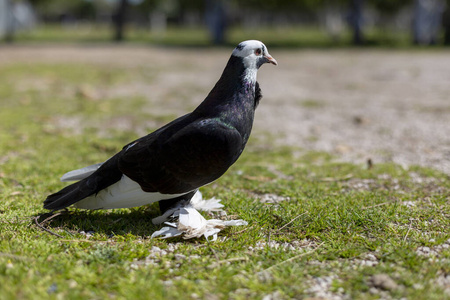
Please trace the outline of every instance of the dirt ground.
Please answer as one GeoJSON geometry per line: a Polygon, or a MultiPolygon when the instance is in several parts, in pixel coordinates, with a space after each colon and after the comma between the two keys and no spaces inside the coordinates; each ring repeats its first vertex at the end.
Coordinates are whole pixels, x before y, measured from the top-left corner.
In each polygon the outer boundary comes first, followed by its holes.
{"type": "MultiPolygon", "coordinates": [[[[370,158],[375,165],[380,162],[394,162],[404,166],[417,165],[433,167],[450,175],[450,55],[445,51],[398,51],[357,49],[353,50],[290,50],[272,49],[268,46],[271,53],[279,62],[279,66],[266,65],[261,68],[258,77],[264,97],[257,111],[253,134],[263,142],[294,146],[308,150],[320,150],[332,153],[341,159],[364,165],[370,158]]],[[[16,46],[0,48],[0,67],[12,63],[52,63],[61,62],[105,65],[105,67],[134,68],[151,72],[151,80],[137,78],[131,84],[112,86],[102,93],[106,96],[119,96],[124,98],[135,95],[144,95],[151,105],[153,113],[180,115],[195,107],[207,94],[220,75],[232,49],[182,49],[136,46],[16,46]]]]}

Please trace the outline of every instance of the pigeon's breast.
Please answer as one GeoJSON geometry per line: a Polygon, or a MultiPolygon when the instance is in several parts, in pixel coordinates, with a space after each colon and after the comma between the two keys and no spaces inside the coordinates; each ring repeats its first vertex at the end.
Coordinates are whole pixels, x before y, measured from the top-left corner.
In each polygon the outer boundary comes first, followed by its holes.
{"type": "Polygon", "coordinates": [[[238,100],[233,102],[229,109],[224,113],[223,122],[236,129],[240,134],[243,140],[243,145],[244,147],[250,135],[252,129],[254,118],[255,109],[254,100],[254,92],[251,87],[248,89],[246,89],[237,96],[238,100]]]}

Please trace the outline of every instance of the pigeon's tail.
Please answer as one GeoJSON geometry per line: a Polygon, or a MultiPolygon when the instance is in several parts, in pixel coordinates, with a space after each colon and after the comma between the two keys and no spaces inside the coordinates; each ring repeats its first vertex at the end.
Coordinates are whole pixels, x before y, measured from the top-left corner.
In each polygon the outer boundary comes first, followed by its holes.
{"type": "Polygon", "coordinates": [[[81,179],[81,180],[64,188],[58,192],[48,196],[44,203],[44,208],[55,211],[65,208],[88,197],[97,193],[120,180],[123,174],[117,167],[117,156],[115,156],[104,163],[91,166],[78,170],[72,171],[64,175],[62,179],[67,180],[81,179]]]}
{"type": "Polygon", "coordinates": [[[58,192],[53,194],[49,195],[44,202],[44,208],[55,211],[55,210],[59,210],[67,207],[95,193],[97,191],[92,186],[90,189],[87,183],[88,179],[85,179],[70,185],[64,188],[58,192]]]}

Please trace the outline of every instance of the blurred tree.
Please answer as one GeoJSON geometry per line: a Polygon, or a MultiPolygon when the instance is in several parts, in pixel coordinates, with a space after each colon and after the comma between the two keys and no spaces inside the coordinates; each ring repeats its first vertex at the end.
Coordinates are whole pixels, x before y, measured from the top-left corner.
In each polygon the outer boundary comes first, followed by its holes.
{"type": "Polygon", "coordinates": [[[412,16],[411,13],[411,6],[414,0],[368,0],[370,7],[375,10],[376,15],[374,19],[377,28],[381,34],[379,38],[379,42],[384,43],[386,42],[391,43],[396,43],[397,36],[393,30],[400,30],[403,32],[408,31],[411,27],[412,16]]]}
{"type": "Polygon", "coordinates": [[[30,29],[34,27],[36,22],[36,17],[35,12],[33,8],[27,0],[0,0],[0,39],[3,39],[7,42],[12,42],[17,31],[26,30],[30,29]]]}
{"type": "MultiPolygon", "coordinates": [[[[348,7],[347,21],[353,33],[353,43],[357,45],[364,43],[363,30],[363,13],[365,4],[365,0],[338,0],[334,1],[328,0],[266,0],[262,1],[256,0],[245,0],[243,1],[239,1],[239,4],[252,7],[256,9],[263,9],[291,11],[306,12],[312,15],[317,15],[321,11],[327,10],[328,16],[325,17],[329,18],[324,22],[329,22],[331,17],[333,24],[337,24],[336,18],[341,19],[342,17],[340,10],[335,7],[348,7]],[[330,12],[335,15],[329,15],[330,12]]],[[[331,33],[336,28],[328,28],[331,33]]],[[[384,2],[388,0],[380,0],[384,2]]],[[[330,26],[330,23],[325,25],[330,26]]]]}
{"type": "Polygon", "coordinates": [[[404,7],[413,3],[413,0],[371,0],[370,3],[372,6],[382,13],[388,14],[391,15],[398,13],[400,9],[404,7]]]}
{"type": "Polygon", "coordinates": [[[7,42],[12,42],[14,37],[15,29],[15,22],[13,12],[13,4],[11,0],[2,0],[4,1],[0,1],[0,37],[3,36],[4,40],[7,42]]]}
{"type": "Polygon", "coordinates": [[[418,44],[429,45],[436,44],[437,40],[438,33],[441,26],[441,22],[445,7],[445,0],[415,0],[414,12],[413,31],[413,40],[414,44],[418,44]]]}
{"type": "Polygon", "coordinates": [[[98,21],[99,15],[107,15],[112,14],[114,1],[106,0],[73,0],[69,1],[51,0],[29,0],[35,9],[41,20],[45,22],[53,22],[68,21],[69,18],[74,22],[82,20],[87,20],[93,22],[98,21]]]}
{"type": "Polygon", "coordinates": [[[338,42],[343,31],[345,27],[345,11],[344,5],[342,5],[341,1],[325,1],[325,3],[319,14],[321,18],[321,22],[329,35],[330,35],[334,42],[338,42]]]}
{"type": "Polygon", "coordinates": [[[443,16],[444,37],[444,45],[450,46],[450,0],[447,0],[446,3],[446,9],[443,16]]]}
{"type": "Polygon", "coordinates": [[[227,25],[227,17],[226,12],[225,1],[221,0],[205,0],[206,15],[205,18],[207,26],[211,34],[213,43],[216,44],[223,44],[225,40],[225,32],[227,25]]]}
{"type": "Polygon", "coordinates": [[[178,11],[178,5],[177,1],[172,0],[170,1],[146,1],[142,3],[147,6],[145,11],[148,12],[148,15],[150,26],[151,31],[157,33],[165,33],[167,26],[167,22],[169,15],[175,11],[178,11]]]}
{"type": "Polygon", "coordinates": [[[363,30],[362,32],[363,24],[363,14],[364,0],[350,0],[350,4],[349,23],[352,28],[353,34],[353,44],[357,45],[361,45],[364,43],[363,30]]]}
{"type": "MultiPolygon", "coordinates": [[[[133,24],[149,26],[153,32],[164,33],[169,24],[182,26],[191,25],[206,25],[210,32],[212,42],[219,44],[225,42],[227,29],[231,22],[241,22],[243,26],[257,27],[270,24],[317,24],[322,21],[328,32],[337,40],[347,21],[353,34],[353,44],[364,44],[365,12],[370,25],[371,17],[381,15],[380,22],[381,26],[387,26],[385,21],[393,21],[401,12],[402,8],[414,5],[415,9],[415,14],[413,30],[415,42],[422,39],[418,36],[429,35],[432,31],[429,26],[430,22],[425,22],[429,13],[428,7],[434,3],[450,2],[450,0],[238,0],[99,0],[73,0],[69,1],[51,0],[29,0],[36,9],[41,20],[53,22],[76,23],[81,21],[102,22],[110,24],[112,19],[115,40],[119,41],[124,39],[125,24],[128,18],[133,24]]],[[[446,29],[445,41],[450,44],[450,17],[445,17],[442,22],[446,29]]],[[[433,19],[434,24],[441,19],[440,15],[433,19]]],[[[407,24],[407,18],[403,17],[403,24],[407,24]]],[[[0,0],[14,2],[21,0],[0,0]]]]}
{"type": "Polygon", "coordinates": [[[124,38],[124,29],[126,20],[126,16],[128,5],[128,0],[120,0],[117,6],[115,14],[113,16],[113,21],[115,32],[114,36],[114,40],[118,42],[122,41],[124,38]]]}
{"type": "Polygon", "coordinates": [[[74,15],[81,19],[85,19],[91,21],[95,21],[97,13],[97,8],[94,2],[95,1],[90,1],[82,0],[78,5],[73,8],[73,11],[74,15]]]}

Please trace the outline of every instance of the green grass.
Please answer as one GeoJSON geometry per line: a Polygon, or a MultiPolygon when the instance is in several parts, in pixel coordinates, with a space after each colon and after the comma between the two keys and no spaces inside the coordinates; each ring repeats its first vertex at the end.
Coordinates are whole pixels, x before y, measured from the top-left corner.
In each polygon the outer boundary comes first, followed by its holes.
{"type": "MultiPolygon", "coordinates": [[[[280,299],[299,299],[316,296],[310,289],[319,278],[332,278],[327,291],[336,295],[344,294],[351,299],[377,299],[382,295],[394,298],[423,299],[445,299],[450,297],[438,283],[438,278],[450,273],[450,250],[441,246],[450,238],[449,176],[430,169],[412,167],[407,170],[394,164],[379,164],[370,169],[363,166],[338,162],[327,153],[306,152],[298,149],[261,145],[254,134],[242,157],[220,180],[202,189],[205,198],[214,197],[222,199],[229,217],[249,221],[249,226],[231,228],[221,231],[219,241],[209,243],[203,239],[191,240],[153,240],[148,237],[160,227],[152,225],[151,219],[159,214],[156,205],[141,208],[91,212],[70,209],[70,213],[55,217],[46,227],[64,238],[59,238],[39,229],[32,218],[43,213],[42,203],[45,196],[65,186],[57,179],[66,171],[105,160],[123,145],[137,137],[133,130],[123,131],[114,127],[114,120],[119,117],[133,118],[137,126],[148,118],[156,118],[161,125],[174,116],[153,116],[146,113],[147,102],[139,97],[123,102],[119,99],[90,97],[86,82],[100,89],[133,81],[140,73],[135,69],[116,69],[89,65],[31,63],[27,65],[16,64],[0,67],[0,265],[0,299],[258,299],[277,292],[280,299]],[[395,289],[385,291],[371,287],[370,278],[375,274],[388,274],[397,285],[395,289]],[[276,204],[263,203],[259,200],[266,194],[274,194],[287,199],[276,204]],[[429,258],[418,253],[424,245],[434,251],[429,258]],[[375,258],[376,266],[367,266],[368,256],[375,258]],[[157,256],[154,246],[167,251],[157,256]],[[82,232],[92,231],[92,237],[87,238],[82,232]],[[284,243],[292,244],[292,249],[283,248],[284,243]],[[78,126],[70,126],[72,118],[78,126]]],[[[320,108],[314,100],[305,100],[305,105],[320,108]]]]}

